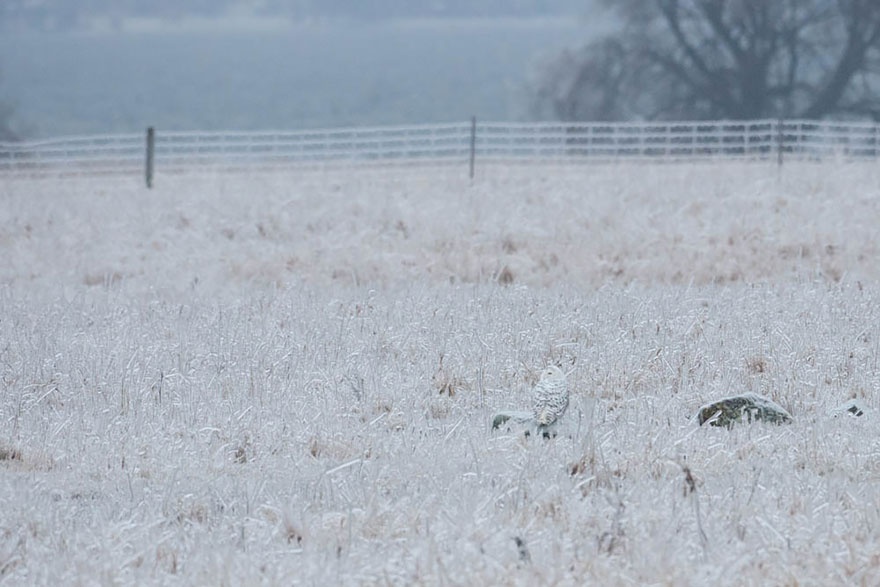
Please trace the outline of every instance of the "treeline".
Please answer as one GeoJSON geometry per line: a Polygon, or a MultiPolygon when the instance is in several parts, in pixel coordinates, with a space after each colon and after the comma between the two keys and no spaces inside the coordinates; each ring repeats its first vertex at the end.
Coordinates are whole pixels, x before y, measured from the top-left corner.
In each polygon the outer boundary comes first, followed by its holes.
{"type": "Polygon", "coordinates": [[[121,21],[126,18],[145,17],[173,20],[189,16],[216,17],[231,13],[281,17],[297,20],[324,18],[379,20],[391,18],[457,17],[525,17],[582,14],[585,10],[586,0],[419,0],[327,0],[1,0],[0,5],[0,29],[19,28],[53,31],[72,30],[85,27],[97,20],[121,21]]]}

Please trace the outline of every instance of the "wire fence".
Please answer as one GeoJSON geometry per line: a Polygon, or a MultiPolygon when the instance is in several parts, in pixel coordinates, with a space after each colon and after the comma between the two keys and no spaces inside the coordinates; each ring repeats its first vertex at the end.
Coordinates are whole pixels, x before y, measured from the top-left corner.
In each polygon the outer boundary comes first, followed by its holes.
{"type": "Polygon", "coordinates": [[[143,134],[85,136],[0,144],[0,175],[30,177],[77,175],[130,175],[146,173],[148,186],[153,175],[204,171],[251,170],[308,166],[407,165],[460,165],[473,176],[475,165],[494,162],[527,162],[573,164],[632,160],[658,162],[671,162],[720,159],[764,160],[781,164],[788,160],[877,159],[880,155],[877,123],[790,120],[639,123],[479,123],[474,120],[465,123],[279,132],[147,132],[148,141],[143,134]]]}

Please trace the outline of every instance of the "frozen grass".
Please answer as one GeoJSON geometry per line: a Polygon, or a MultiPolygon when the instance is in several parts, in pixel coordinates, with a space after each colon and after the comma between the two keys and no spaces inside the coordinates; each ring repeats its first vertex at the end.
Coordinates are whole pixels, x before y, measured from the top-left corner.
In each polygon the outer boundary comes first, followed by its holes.
{"type": "Polygon", "coordinates": [[[473,186],[448,169],[165,178],[152,193],[121,181],[9,182],[0,185],[0,310],[0,499],[0,577],[11,584],[551,584],[871,584],[880,570],[880,509],[877,505],[880,445],[876,416],[880,353],[877,265],[878,169],[830,164],[819,166],[712,165],[567,169],[489,167],[473,186]],[[553,360],[567,365],[573,400],[559,438],[542,442],[488,430],[497,409],[525,407],[540,367],[553,360]],[[745,391],[762,393],[794,414],[791,426],[697,427],[692,415],[706,401],[745,391]],[[870,409],[863,418],[828,416],[829,410],[854,396],[870,409]]]}
{"type": "Polygon", "coordinates": [[[794,276],[838,281],[851,272],[857,279],[878,279],[878,231],[880,223],[880,168],[874,165],[790,165],[779,171],[774,165],[615,166],[578,169],[488,166],[472,187],[461,169],[396,169],[205,177],[159,176],[157,190],[145,191],[137,179],[112,184],[98,180],[0,183],[0,245],[8,262],[0,270],[0,281],[56,294],[63,288],[75,293],[85,285],[124,282],[126,292],[146,292],[241,296],[241,289],[303,281],[324,285],[394,286],[404,281],[489,283],[498,280],[551,287],[563,283],[589,291],[610,282],[696,285],[788,280],[794,276]]]}

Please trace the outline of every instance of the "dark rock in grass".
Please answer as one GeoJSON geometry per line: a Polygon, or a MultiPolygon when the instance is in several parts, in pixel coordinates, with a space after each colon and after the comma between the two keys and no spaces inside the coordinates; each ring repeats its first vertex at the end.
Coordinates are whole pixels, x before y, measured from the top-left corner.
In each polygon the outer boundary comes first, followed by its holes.
{"type": "Polygon", "coordinates": [[[861,403],[855,400],[850,400],[831,411],[831,416],[838,417],[843,415],[847,415],[851,417],[860,417],[864,416],[867,410],[861,403]]]}
{"type": "Polygon", "coordinates": [[[508,410],[504,410],[495,414],[492,421],[492,429],[495,430],[506,426],[509,431],[510,429],[510,424],[516,424],[522,426],[526,424],[533,424],[534,422],[533,416],[531,412],[508,410]]]}
{"type": "Polygon", "coordinates": [[[778,424],[791,423],[793,418],[786,410],[771,400],[754,393],[747,393],[726,398],[705,405],[700,408],[698,414],[698,419],[700,426],[707,422],[713,426],[721,426],[730,428],[736,423],[761,421],[778,424]]]}
{"type": "Polygon", "coordinates": [[[497,412],[493,417],[492,424],[492,430],[500,430],[504,432],[510,432],[523,433],[525,437],[530,437],[533,433],[538,437],[546,439],[556,438],[558,435],[557,427],[560,421],[555,422],[550,425],[539,425],[531,412],[508,410],[497,412]]]}

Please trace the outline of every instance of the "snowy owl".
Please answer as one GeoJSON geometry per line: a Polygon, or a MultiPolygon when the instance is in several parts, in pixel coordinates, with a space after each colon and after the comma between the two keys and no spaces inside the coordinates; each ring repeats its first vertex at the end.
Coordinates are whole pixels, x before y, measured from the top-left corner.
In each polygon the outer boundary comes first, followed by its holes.
{"type": "Polygon", "coordinates": [[[538,433],[548,438],[552,429],[565,412],[569,402],[569,397],[565,374],[558,366],[550,365],[543,370],[539,380],[534,389],[534,396],[533,413],[538,433]]]}

